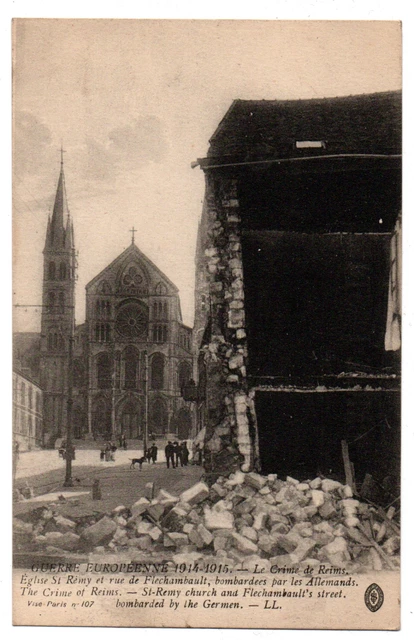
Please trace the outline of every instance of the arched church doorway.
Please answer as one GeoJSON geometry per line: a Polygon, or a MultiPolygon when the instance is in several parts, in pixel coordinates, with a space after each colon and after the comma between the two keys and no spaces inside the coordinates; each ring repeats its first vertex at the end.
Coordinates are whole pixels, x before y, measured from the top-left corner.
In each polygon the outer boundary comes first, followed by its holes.
{"type": "Polygon", "coordinates": [[[98,437],[110,438],[111,434],[111,412],[108,400],[104,397],[100,397],[94,402],[92,414],[92,429],[95,436],[98,437]]]}
{"type": "Polygon", "coordinates": [[[137,401],[130,400],[123,406],[121,414],[121,432],[126,438],[133,439],[142,438],[142,427],[143,423],[142,416],[142,409],[141,404],[137,401]]]}
{"type": "Polygon", "coordinates": [[[149,430],[151,434],[162,436],[167,432],[168,428],[168,412],[167,405],[164,399],[160,397],[155,397],[152,401],[150,405],[149,418],[149,430]]]}
{"type": "Polygon", "coordinates": [[[186,408],[182,408],[178,413],[177,418],[177,435],[180,440],[186,440],[190,437],[192,424],[191,419],[190,411],[186,408]]]}

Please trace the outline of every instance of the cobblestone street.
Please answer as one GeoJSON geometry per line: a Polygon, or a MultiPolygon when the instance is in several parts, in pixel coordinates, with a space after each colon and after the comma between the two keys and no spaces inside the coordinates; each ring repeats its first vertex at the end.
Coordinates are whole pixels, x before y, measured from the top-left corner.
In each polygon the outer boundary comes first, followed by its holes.
{"type": "MultiPolygon", "coordinates": [[[[202,476],[203,468],[193,465],[175,469],[167,469],[162,451],[156,464],[143,464],[142,470],[129,468],[131,458],[143,456],[141,450],[116,451],[115,462],[100,462],[99,449],[77,450],[72,470],[73,486],[69,491],[81,492],[74,505],[70,499],[62,510],[73,514],[91,510],[106,511],[122,504],[129,507],[143,495],[146,483],[154,482],[156,491],[163,488],[177,495],[195,483],[202,476]],[[101,501],[92,501],[91,496],[92,484],[98,478],[100,482],[102,497],[101,501]]],[[[15,514],[32,509],[42,503],[37,496],[44,495],[45,501],[49,501],[48,494],[67,491],[63,486],[65,475],[65,461],[60,458],[56,449],[21,453],[18,461],[16,476],[16,487],[22,488],[29,484],[38,500],[27,500],[15,504],[15,514]]]]}

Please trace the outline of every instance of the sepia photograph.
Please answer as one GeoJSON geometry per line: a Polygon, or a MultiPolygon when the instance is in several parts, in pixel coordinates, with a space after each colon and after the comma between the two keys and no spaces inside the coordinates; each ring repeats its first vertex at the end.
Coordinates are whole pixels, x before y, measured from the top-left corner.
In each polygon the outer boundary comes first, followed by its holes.
{"type": "Polygon", "coordinates": [[[402,223],[402,99],[401,22],[395,21],[44,19],[13,19],[13,455],[13,624],[18,626],[159,627],[273,629],[400,629],[402,223]]]}

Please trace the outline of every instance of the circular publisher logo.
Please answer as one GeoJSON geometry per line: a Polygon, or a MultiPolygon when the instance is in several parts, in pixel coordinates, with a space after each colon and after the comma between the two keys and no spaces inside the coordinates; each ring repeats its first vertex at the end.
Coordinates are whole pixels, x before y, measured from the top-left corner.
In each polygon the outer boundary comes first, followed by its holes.
{"type": "Polygon", "coordinates": [[[384,595],[383,591],[379,585],[373,583],[366,589],[364,597],[366,607],[372,612],[378,611],[381,607],[384,601],[384,595]]]}

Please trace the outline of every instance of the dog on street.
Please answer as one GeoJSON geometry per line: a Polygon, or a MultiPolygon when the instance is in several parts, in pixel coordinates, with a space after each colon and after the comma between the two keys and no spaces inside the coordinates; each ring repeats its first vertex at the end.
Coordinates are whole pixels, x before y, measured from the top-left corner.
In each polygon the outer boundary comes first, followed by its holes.
{"type": "Polygon", "coordinates": [[[139,464],[139,470],[142,470],[142,464],[147,461],[146,460],[145,456],[144,456],[140,458],[134,458],[130,459],[131,461],[130,469],[131,467],[131,469],[135,468],[135,465],[139,464]]]}

